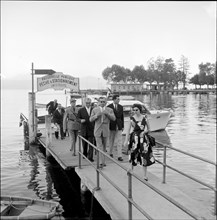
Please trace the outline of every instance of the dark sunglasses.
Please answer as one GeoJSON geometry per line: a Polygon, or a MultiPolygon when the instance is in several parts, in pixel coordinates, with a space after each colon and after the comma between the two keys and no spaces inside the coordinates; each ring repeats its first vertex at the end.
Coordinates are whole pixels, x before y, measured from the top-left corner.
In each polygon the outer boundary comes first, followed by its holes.
{"type": "Polygon", "coordinates": [[[100,103],[105,103],[105,101],[100,101],[100,103]]]}
{"type": "Polygon", "coordinates": [[[133,111],[139,111],[139,109],[133,109],[133,111]]]}

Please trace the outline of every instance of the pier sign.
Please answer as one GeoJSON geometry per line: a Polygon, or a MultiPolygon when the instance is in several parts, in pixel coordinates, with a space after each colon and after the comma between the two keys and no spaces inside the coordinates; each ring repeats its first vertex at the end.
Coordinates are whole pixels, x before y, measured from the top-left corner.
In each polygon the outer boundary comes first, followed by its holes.
{"type": "Polygon", "coordinates": [[[66,88],[68,88],[74,91],[79,91],[79,78],[72,77],[71,75],[66,75],[60,72],[57,72],[51,75],[47,75],[39,78],[37,78],[37,91],[42,91],[44,90],[53,88],[55,90],[62,90],[66,88]]]}

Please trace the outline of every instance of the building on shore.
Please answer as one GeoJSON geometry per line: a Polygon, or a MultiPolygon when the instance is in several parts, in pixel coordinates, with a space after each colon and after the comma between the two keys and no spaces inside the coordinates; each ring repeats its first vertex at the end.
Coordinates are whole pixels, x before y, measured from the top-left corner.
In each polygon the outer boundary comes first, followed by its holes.
{"type": "Polygon", "coordinates": [[[142,91],[143,89],[143,84],[139,83],[111,83],[111,89],[112,93],[119,92],[135,92],[142,91]]]}
{"type": "Polygon", "coordinates": [[[111,83],[111,89],[112,93],[119,92],[138,92],[154,90],[155,91],[164,90],[164,84],[162,83],[156,84],[158,83],[154,82],[150,85],[150,84],[146,82],[144,83],[111,83]]]}

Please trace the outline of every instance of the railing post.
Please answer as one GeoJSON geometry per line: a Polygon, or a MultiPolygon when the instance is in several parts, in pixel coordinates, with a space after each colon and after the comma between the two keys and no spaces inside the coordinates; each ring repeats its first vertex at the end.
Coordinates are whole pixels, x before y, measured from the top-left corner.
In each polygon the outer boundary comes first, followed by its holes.
{"type": "Polygon", "coordinates": [[[97,171],[96,169],[97,173],[97,184],[96,188],[99,189],[100,189],[99,176],[99,170],[98,172],[99,166],[99,152],[97,149],[97,171]]]}
{"type": "MultiPolygon", "coordinates": [[[[131,199],[132,199],[132,176],[131,171],[130,169],[127,173],[128,177],[128,198],[131,199]]],[[[132,205],[131,201],[128,200],[128,219],[131,220],[132,220],[132,205]]]]}
{"type": "Polygon", "coordinates": [[[217,215],[217,206],[216,208],[217,204],[217,190],[216,192],[217,186],[217,165],[215,165],[215,170],[216,172],[215,179],[216,177],[215,182],[215,196],[214,200],[215,198],[214,205],[215,205],[214,208],[215,206],[214,211],[214,215],[217,215]]]}
{"type": "Polygon", "coordinates": [[[79,142],[79,167],[81,170],[81,153],[80,155],[81,149],[81,138],[78,134],[79,142]]]}
{"type": "Polygon", "coordinates": [[[166,145],[162,146],[164,147],[163,162],[163,182],[161,183],[166,183],[166,150],[167,146],[166,145]]]}

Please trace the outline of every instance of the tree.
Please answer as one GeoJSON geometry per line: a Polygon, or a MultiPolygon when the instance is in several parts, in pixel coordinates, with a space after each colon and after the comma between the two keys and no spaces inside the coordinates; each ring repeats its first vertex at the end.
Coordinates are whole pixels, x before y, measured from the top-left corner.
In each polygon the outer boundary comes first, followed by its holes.
{"type": "Polygon", "coordinates": [[[154,58],[151,58],[148,62],[148,67],[147,74],[150,84],[154,81],[157,81],[158,87],[159,89],[159,83],[162,82],[163,77],[163,73],[164,59],[163,57],[157,57],[157,58],[155,61],[154,58]]]}
{"type": "Polygon", "coordinates": [[[173,83],[176,87],[178,91],[179,86],[179,82],[182,82],[183,76],[183,75],[182,71],[178,70],[179,71],[175,71],[175,73],[173,74],[175,74],[173,78],[173,83]]]}
{"type": "Polygon", "coordinates": [[[136,80],[141,83],[144,83],[146,79],[147,78],[145,69],[143,65],[139,65],[141,66],[135,66],[131,73],[131,74],[134,78],[136,80]]]}
{"type": "Polygon", "coordinates": [[[199,81],[201,84],[202,85],[206,84],[207,86],[208,89],[210,84],[213,85],[214,83],[213,69],[214,65],[208,62],[204,64],[203,63],[199,64],[199,81]]]}
{"type": "Polygon", "coordinates": [[[195,89],[197,89],[196,85],[200,85],[199,80],[199,74],[194,75],[191,79],[190,77],[189,83],[194,84],[195,85],[195,89]]]}
{"type": "Polygon", "coordinates": [[[126,82],[127,76],[128,76],[128,72],[125,68],[115,64],[113,65],[111,66],[113,67],[108,67],[104,70],[103,70],[102,74],[103,78],[109,82],[118,82],[122,81],[126,82]]]}
{"type": "Polygon", "coordinates": [[[112,73],[113,75],[111,68],[110,67],[106,67],[108,68],[104,69],[102,73],[103,79],[107,80],[107,82],[110,82],[112,79],[112,73]]]}
{"type": "Polygon", "coordinates": [[[168,58],[170,59],[166,59],[164,64],[163,67],[163,71],[162,80],[165,84],[165,87],[167,87],[167,83],[171,89],[172,86],[172,88],[176,85],[175,82],[175,74],[176,68],[174,62],[172,58],[168,58]]]}
{"type": "Polygon", "coordinates": [[[183,84],[183,89],[185,88],[187,76],[189,72],[189,67],[190,67],[188,58],[184,57],[184,55],[182,55],[179,62],[179,68],[178,68],[181,72],[182,73],[181,76],[181,80],[183,84]]]}
{"type": "Polygon", "coordinates": [[[217,82],[217,78],[216,75],[217,75],[216,71],[216,67],[217,61],[214,65],[213,63],[213,69],[212,69],[214,77],[214,83],[216,86],[217,82]]]}
{"type": "Polygon", "coordinates": [[[150,89],[152,84],[155,80],[156,82],[155,73],[155,63],[154,58],[150,58],[147,63],[148,63],[147,76],[147,80],[150,84],[150,89]]]}
{"type": "Polygon", "coordinates": [[[164,62],[164,58],[159,56],[159,58],[158,56],[155,62],[155,66],[156,70],[155,68],[156,72],[155,70],[156,79],[158,84],[161,82],[163,82],[163,74],[164,62]]]}

